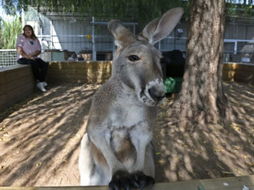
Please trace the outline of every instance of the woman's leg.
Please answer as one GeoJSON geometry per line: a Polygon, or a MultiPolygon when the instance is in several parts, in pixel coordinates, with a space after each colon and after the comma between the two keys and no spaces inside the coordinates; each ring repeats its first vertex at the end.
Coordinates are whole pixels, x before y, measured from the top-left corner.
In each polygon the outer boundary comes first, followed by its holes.
{"type": "Polygon", "coordinates": [[[32,59],[22,58],[20,60],[19,58],[17,62],[20,64],[27,65],[31,65],[32,71],[35,78],[37,80],[41,82],[43,81],[40,73],[39,63],[36,61],[32,59]]]}
{"type": "Polygon", "coordinates": [[[37,85],[36,83],[37,88],[38,88],[43,92],[47,91],[46,90],[44,87],[45,85],[43,83],[45,79],[41,73],[42,72],[40,66],[40,62],[38,60],[32,59],[31,59],[22,58],[17,61],[20,64],[27,64],[31,65],[32,71],[34,76],[37,81],[37,85]]]}
{"type": "Polygon", "coordinates": [[[40,77],[43,83],[45,81],[48,69],[48,62],[46,62],[39,58],[36,58],[35,61],[38,62],[40,70],[40,77]]]}

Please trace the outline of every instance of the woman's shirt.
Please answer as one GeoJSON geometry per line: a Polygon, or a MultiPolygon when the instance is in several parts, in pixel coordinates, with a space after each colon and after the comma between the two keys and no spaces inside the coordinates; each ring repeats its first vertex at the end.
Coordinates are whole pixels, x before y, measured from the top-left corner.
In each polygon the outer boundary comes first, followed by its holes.
{"type": "MultiPolygon", "coordinates": [[[[26,54],[31,54],[38,50],[41,51],[41,46],[39,41],[36,37],[36,39],[27,38],[22,34],[18,36],[16,44],[16,48],[19,47],[21,47],[26,54]]],[[[19,53],[17,59],[22,58],[22,57],[19,53]]]]}

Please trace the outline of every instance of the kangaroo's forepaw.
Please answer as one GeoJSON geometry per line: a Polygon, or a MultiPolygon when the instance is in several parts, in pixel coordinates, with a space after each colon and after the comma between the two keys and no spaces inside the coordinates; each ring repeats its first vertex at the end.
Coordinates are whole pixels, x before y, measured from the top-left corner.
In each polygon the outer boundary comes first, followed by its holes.
{"type": "Polygon", "coordinates": [[[109,184],[109,189],[112,190],[130,190],[131,188],[130,174],[126,171],[118,170],[120,171],[115,172],[109,184]]]}
{"type": "Polygon", "coordinates": [[[140,171],[130,174],[126,171],[118,170],[120,171],[115,172],[109,184],[109,189],[112,190],[121,190],[142,189],[155,183],[154,178],[146,175],[142,172],[140,171]]]}
{"type": "Polygon", "coordinates": [[[133,188],[143,189],[143,188],[154,184],[155,182],[154,178],[150,176],[145,175],[143,172],[139,171],[138,172],[132,173],[131,176],[131,183],[133,188]]]}

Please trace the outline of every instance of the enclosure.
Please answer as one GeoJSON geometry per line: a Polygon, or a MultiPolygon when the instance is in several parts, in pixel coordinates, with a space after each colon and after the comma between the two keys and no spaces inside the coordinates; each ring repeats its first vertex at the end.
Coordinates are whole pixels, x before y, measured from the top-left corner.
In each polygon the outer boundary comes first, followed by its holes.
{"type": "MultiPolygon", "coordinates": [[[[79,184],[78,161],[81,140],[86,128],[92,98],[97,89],[111,77],[113,52],[116,48],[112,38],[107,29],[107,20],[80,14],[72,14],[43,11],[39,13],[36,9],[32,8],[23,15],[23,24],[30,24],[34,27],[43,49],[41,57],[50,63],[47,77],[48,87],[45,93],[39,92],[35,87],[35,83],[30,66],[16,64],[16,49],[0,50],[0,185],[0,189],[20,189],[28,187],[32,189],[83,189],[79,184]]],[[[153,130],[154,136],[153,142],[156,171],[155,177],[156,183],[152,189],[185,189],[206,190],[213,189],[248,190],[254,188],[254,127],[254,64],[253,18],[226,17],[225,37],[218,40],[223,44],[224,39],[224,53],[220,48],[216,49],[217,55],[223,55],[218,58],[216,68],[211,64],[185,65],[192,71],[200,71],[197,66],[205,68],[199,83],[209,82],[213,75],[219,76],[211,86],[223,89],[221,95],[226,99],[220,99],[216,96],[212,96],[214,91],[207,94],[211,100],[227,100],[231,114],[230,120],[222,119],[226,122],[216,123],[208,122],[204,124],[194,121],[185,125],[178,125],[182,119],[181,117],[169,117],[179,97],[194,95],[191,101],[195,98],[194,89],[201,93],[205,88],[189,85],[188,93],[175,92],[166,96],[158,107],[158,118],[156,122],[156,126],[153,130]]],[[[174,50],[180,50],[185,59],[188,28],[186,20],[182,20],[170,36],[154,45],[164,53],[174,50]]],[[[132,20],[125,20],[124,25],[137,34],[140,26],[132,20]]],[[[207,97],[201,97],[203,107],[197,107],[204,111],[210,110],[206,106],[207,97]]],[[[222,107],[224,102],[215,101],[214,107],[222,107]]],[[[84,189],[105,189],[107,187],[84,187],[84,189]]],[[[190,75],[185,81],[193,81],[196,75],[190,75]]],[[[191,107],[186,113],[197,111],[191,107]]],[[[204,54],[203,48],[196,54],[204,54]]],[[[182,108],[188,107],[183,104],[182,108]]]]}
{"type": "MultiPolygon", "coordinates": [[[[92,96],[98,87],[107,80],[111,72],[111,62],[51,62],[49,69],[48,81],[50,85],[48,92],[42,94],[35,90],[32,83],[29,84],[28,80],[32,75],[29,66],[21,66],[0,71],[0,100],[1,104],[0,125],[0,146],[2,151],[0,156],[1,166],[0,182],[1,186],[59,186],[79,185],[77,164],[79,145],[80,140],[84,131],[92,96]]],[[[161,111],[159,115],[158,126],[155,130],[155,145],[156,149],[155,156],[157,171],[156,178],[158,182],[187,180],[249,175],[253,174],[254,169],[253,150],[253,129],[254,123],[253,116],[254,90],[253,69],[252,65],[228,63],[224,65],[224,86],[227,95],[233,105],[237,119],[235,123],[223,129],[216,126],[212,126],[203,131],[172,128],[166,130],[167,123],[171,119],[166,117],[166,111],[174,99],[168,98],[160,107],[161,111]]],[[[250,183],[245,185],[253,186],[253,179],[250,183]]],[[[239,183],[236,187],[243,185],[239,183]]]]}

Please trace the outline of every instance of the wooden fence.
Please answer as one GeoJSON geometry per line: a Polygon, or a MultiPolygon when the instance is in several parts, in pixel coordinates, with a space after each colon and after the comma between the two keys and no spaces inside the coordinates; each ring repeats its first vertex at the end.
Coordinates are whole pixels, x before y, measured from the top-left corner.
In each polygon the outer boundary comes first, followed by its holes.
{"type": "MultiPolygon", "coordinates": [[[[152,187],[145,188],[144,190],[254,190],[254,174],[249,176],[230,177],[224,178],[207,179],[201,180],[192,180],[179,182],[165,183],[158,183],[156,184],[152,187]]],[[[87,187],[77,186],[62,187],[60,186],[56,186],[52,187],[0,187],[0,190],[108,190],[108,187],[102,186],[87,187]]]]}
{"type": "MultiPolygon", "coordinates": [[[[51,62],[49,66],[48,75],[47,80],[50,85],[56,83],[95,83],[102,84],[110,77],[112,69],[112,63],[109,61],[100,61],[98,62],[88,61],[86,62],[51,62]]],[[[0,111],[2,111],[8,107],[13,105],[18,102],[24,99],[33,93],[34,89],[34,83],[31,68],[28,66],[17,65],[9,67],[0,70],[0,111]]],[[[224,64],[223,73],[223,81],[229,81],[241,82],[254,85],[254,64],[249,64],[230,63],[224,64]]]]}
{"type": "Polygon", "coordinates": [[[4,110],[6,108],[13,105],[18,102],[30,96],[33,92],[34,86],[34,82],[32,72],[30,67],[25,65],[26,66],[20,65],[16,65],[14,66],[6,67],[5,69],[1,69],[0,72],[0,112],[4,110]]]}

